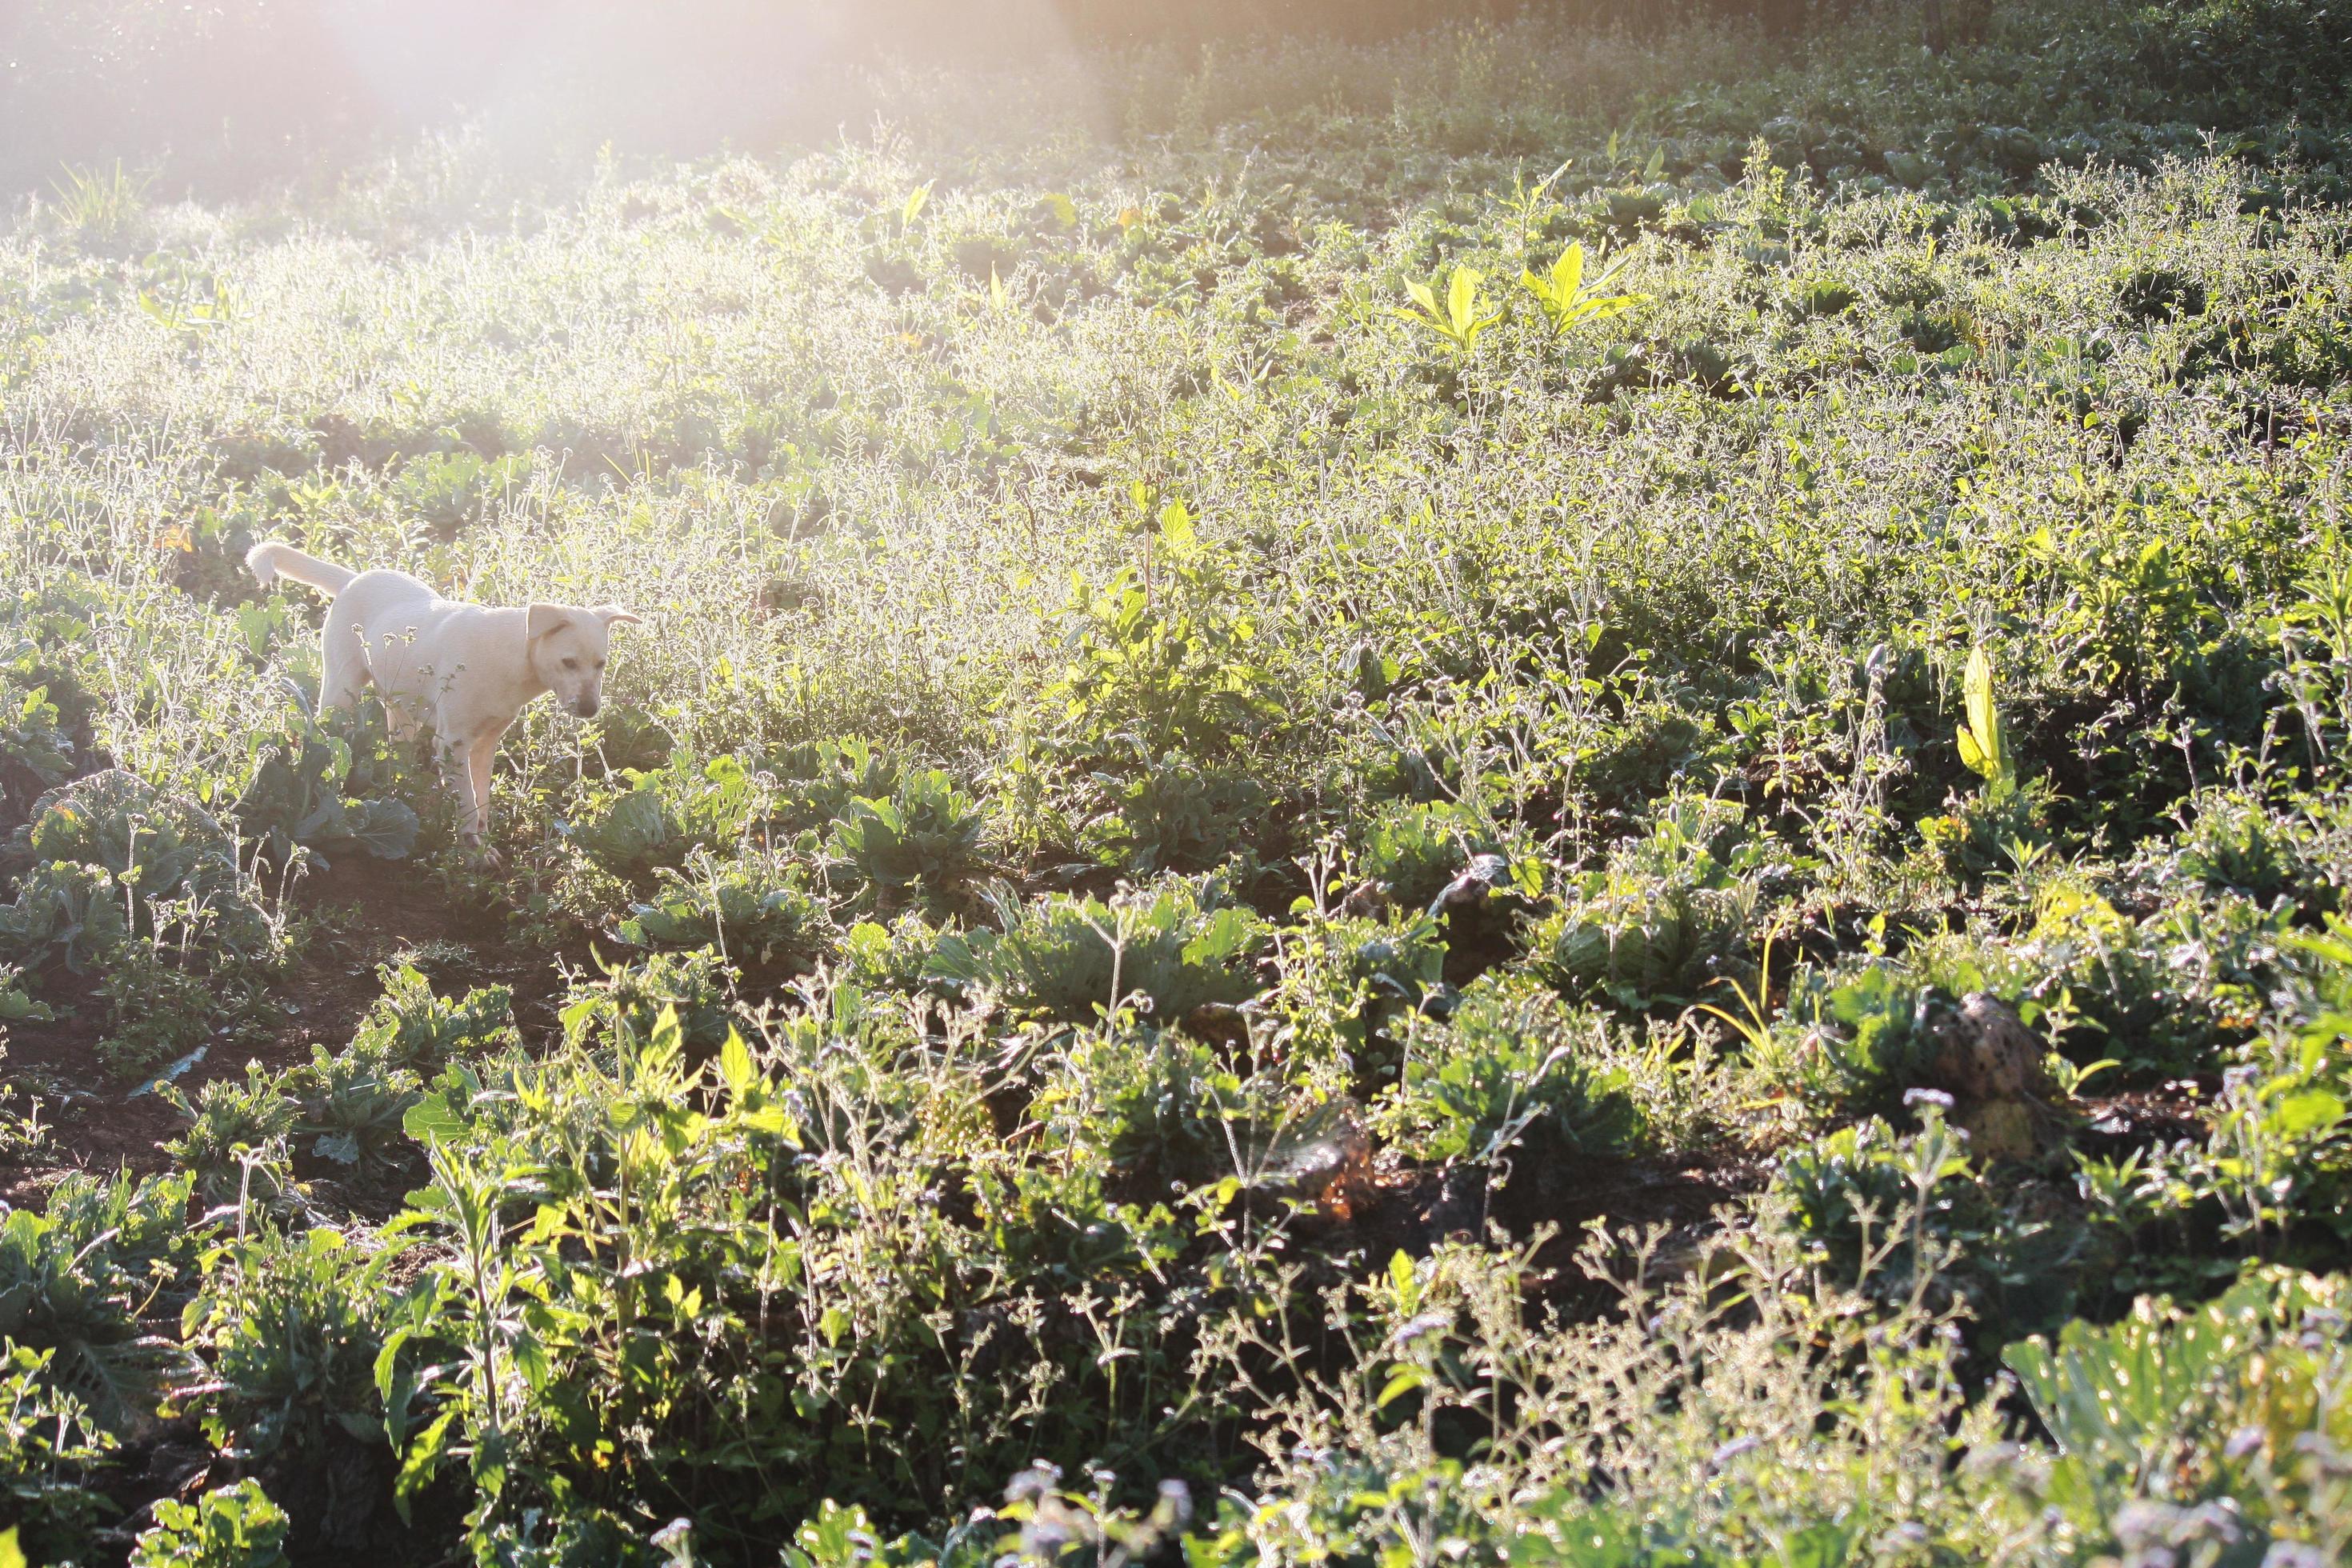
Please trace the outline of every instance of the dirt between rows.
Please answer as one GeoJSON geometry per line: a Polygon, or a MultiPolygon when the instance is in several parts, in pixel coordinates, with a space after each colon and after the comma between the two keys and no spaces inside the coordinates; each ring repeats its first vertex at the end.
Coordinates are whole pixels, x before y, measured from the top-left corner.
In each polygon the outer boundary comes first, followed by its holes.
{"type": "MultiPolygon", "coordinates": [[[[192,1099],[206,1083],[243,1078],[249,1062],[273,1072],[309,1059],[315,1046],[341,1049],[382,991],[376,968],[425,949],[433,960],[421,964],[440,991],[500,984],[513,989],[518,1021],[530,1033],[554,1026],[554,998],[562,984],[554,954],[509,943],[498,908],[455,906],[418,864],[352,855],[309,874],[294,890],[295,904],[304,914],[358,914],[325,921],[298,963],[273,982],[266,1037],[208,1041],[204,1058],[172,1081],[192,1099]]],[[[9,1025],[0,1079],[40,1100],[42,1120],[56,1130],[46,1158],[15,1171],[0,1166],[0,1202],[37,1205],[41,1194],[72,1170],[109,1175],[124,1167],[146,1174],[172,1164],[163,1145],[181,1132],[184,1121],[165,1099],[108,1072],[96,1053],[107,1014],[96,975],[75,977],[59,968],[43,975],[38,994],[60,1015],[54,1022],[9,1025]]]]}

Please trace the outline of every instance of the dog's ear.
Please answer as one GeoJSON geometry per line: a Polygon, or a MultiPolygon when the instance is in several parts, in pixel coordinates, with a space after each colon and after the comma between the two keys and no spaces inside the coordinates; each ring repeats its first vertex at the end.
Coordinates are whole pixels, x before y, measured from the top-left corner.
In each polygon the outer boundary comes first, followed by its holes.
{"type": "Polygon", "coordinates": [[[527,609],[526,631],[527,642],[532,643],[569,624],[574,612],[563,606],[548,603],[531,603],[527,609]]]}
{"type": "Polygon", "coordinates": [[[642,623],[642,616],[619,605],[607,604],[594,607],[590,613],[599,617],[608,627],[614,625],[634,625],[642,623]]]}

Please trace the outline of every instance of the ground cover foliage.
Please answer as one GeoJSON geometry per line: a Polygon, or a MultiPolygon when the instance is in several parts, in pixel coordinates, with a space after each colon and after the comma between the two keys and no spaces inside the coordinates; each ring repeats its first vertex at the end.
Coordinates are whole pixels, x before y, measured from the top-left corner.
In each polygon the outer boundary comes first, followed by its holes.
{"type": "Polygon", "coordinates": [[[60,175],[0,237],[0,1514],[31,1562],[636,1563],[2326,1563],[2352,1552],[2352,557],[2345,542],[2352,329],[2345,21],[2298,3],[2050,4],[1994,6],[1978,40],[1924,53],[1914,17],[1858,13],[1792,39],[1710,21],[1630,38],[1538,18],[1404,37],[871,77],[875,121],[821,147],[521,178],[455,135],[267,201],[170,205],[111,166],[60,175]],[[531,710],[500,754],[494,871],[459,853],[430,760],[388,742],[380,713],[316,718],[318,603],[241,574],[265,535],[490,600],[624,601],[639,612],[593,723],[531,710]]]}

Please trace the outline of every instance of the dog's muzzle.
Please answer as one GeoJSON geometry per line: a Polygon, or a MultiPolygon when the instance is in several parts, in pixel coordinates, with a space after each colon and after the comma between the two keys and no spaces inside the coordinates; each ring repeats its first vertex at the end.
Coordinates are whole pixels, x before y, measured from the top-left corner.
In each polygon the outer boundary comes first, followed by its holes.
{"type": "Polygon", "coordinates": [[[579,717],[584,719],[593,718],[600,710],[600,701],[594,698],[582,698],[572,705],[573,712],[579,717]]]}

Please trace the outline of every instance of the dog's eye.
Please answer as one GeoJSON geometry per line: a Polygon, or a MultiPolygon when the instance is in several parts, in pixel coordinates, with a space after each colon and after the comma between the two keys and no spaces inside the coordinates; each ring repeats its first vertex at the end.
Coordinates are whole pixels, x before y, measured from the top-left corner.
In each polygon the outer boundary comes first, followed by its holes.
{"type": "Polygon", "coordinates": [[[562,668],[567,671],[576,671],[580,666],[577,658],[568,657],[562,661],[562,668]]]}

